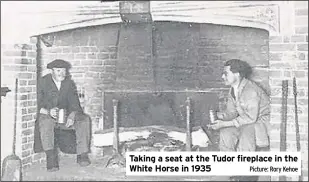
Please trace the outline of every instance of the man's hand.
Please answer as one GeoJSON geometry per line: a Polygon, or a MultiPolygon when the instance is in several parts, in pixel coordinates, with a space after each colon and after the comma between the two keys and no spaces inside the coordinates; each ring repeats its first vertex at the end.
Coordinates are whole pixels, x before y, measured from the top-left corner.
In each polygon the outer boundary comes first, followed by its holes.
{"type": "Polygon", "coordinates": [[[224,121],[220,120],[216,120],[215,122],[207,126],[210,128],[214,130],[217,130],[222,128],[225,127],[224,123],[225,125],[224,121]]]}
{"type": "Polygon", "coordinates": [[[41,114],[49,115],[49,111],[47,109],[43,108],[41,108],[40,111],[41,114]]]}
{"type": "Polygon", "coordinates": [[[59,108],[55,107],[56,108],[52,108],[50,111],[50,116],[55,119],[57,119],[57,115],[58,115],[59,108]]]}
{"type": "Polygon", "coordinates": [[[217,112],[217,117],[220,121],[221,120],[224,118],[224,114],[221,112],[217,112]]]}
{"type": "Polygon", "coordinates": [[[75,120],[75,116],[76,112],[71,112],[68,117],[67,119],[66,126],[66,127],[70,127],[74,124],[75,120]]]}
{"type": "Polygon", "coordinates": [[[74,120],[73,119],[69,119],[68,117],[66,124],[66,128],[67,126],[68,128],[72,126],[74,124],[74,120]]]}

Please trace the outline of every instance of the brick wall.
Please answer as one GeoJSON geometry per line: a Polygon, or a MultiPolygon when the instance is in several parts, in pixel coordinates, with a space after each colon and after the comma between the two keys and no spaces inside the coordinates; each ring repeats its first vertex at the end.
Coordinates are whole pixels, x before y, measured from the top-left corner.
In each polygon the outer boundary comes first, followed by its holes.
{"type": "Polygon", "coordinates": [[[155,40],[154,46],[155,54],[155,69],[158,76],[156,77],[158,86],[168,90],[182,90],[186,89],[193,90],[203,90],[211,88],[223,88],[224,86],[221,78],[222,74],[222,66],[225,61],[232,58],[244,60],[254,67],[254,72],[253,79],[261,83],[267,90],[269,89],[268,80],[268,32],[263,30],[251,28],[244,28],[233,26],[229,26],[209,24],[180,23],[178,22],[156,22],[155,40]]]}
{"type": "MultiPolygon", "coordinates": [[[[295,74],[297,80],[298,94],[298,100],[297,98],[299,119],[302,158],[304,181],[308,181],[308,103],[308,1],[300,1],[291,3],[292,12],[291,13],[293,25],[289,25],[289,27],[282,27],[285,29],[293,28],[291,33],[280,33],[277,35],[271,35],[269,41],[270,45],[269,49],[270,73],[271,97],[271,109],[272,107],[271,121],[273,128],[271,136],[271,146],[272,150],[280,150],[280,132],[281,114],[282,80],[289,80],[289,84],[287,130],[287,151],[296,151],[296,144],[295,129],[293,89],[292,85],[293,75],[295,74]]],[[[277,180],[276,176],[273,180],[277,180]]],[[[290,181],[293,178],[289,177],[290,181]]]]}
{"type": "Polygon", "coordinates": [[[121,24],[121,28],[119,33],[118,56],[116,67],[116,84],[114,88],[116,90],[152,90],[154,85],[154,78],[152,52],[152,24],[121,24]]]}
{"type": "MultiPolygon", "coordinates": [[[[54,33],[42,36],[53,41],[53,47],[43,47],[42,65],[45,70],[47,63],[57,58],[62,58],[71,62],[73,66],[71,73],[79,89],[85,88],[86,96],[84,104],[86,112],[90,114],[93,120],[93,133],[97,129],[100,118],[104,115],[103,90],[121,88],[117,82],[121,81],[121,74],[116,68],[120,62],[116,52],[137,53],[131,55],[132,59],[138,59],[133,66],[137,75],[127,75],[122,77],[126,79],[132,77],[134,81],[138,81],[142,73],[137,71],[138,61],[146,62],[149,52],[152,52],[153,70],[148,70],[144,67],[149,80],[155,83],[157,89],[162,90],[180,87],[180,89],[191,88],[202,90],[211,87],[221,87],[217,80],[221,74],[219,70],[215,71],[209,68],[219,68],[224,61],[230,58],[238,58],[249,62],[255,68],[254,79],[260,82],[267,90],[271,90],[271,105],[272,109],[271,120],[273,127],[271,138],[271,150],[279,150],[281,113],[281,79],[289,79],[288,122],[288,150],[296,150],[295,141],[294,106],[292,90],[292,82],[293,74],[297,76],[300,131],[303,156],[303,166],[307,166],[308,140],[308,115],[307,111],[308,107],[308,22],[308,2],[292,2],[292,24],[282,29],[293,27],[293,31],[289,33],[280,30],[277,35],[272,34],[268,37],[267,31],[255,29],[204,24],[175,23],[157,22],[152,25],[153,30],[151,50],[147,47],[144,51],[137,45],[141,42],[136,38],[139,32],[150,33],[150,29],[138,27],[125,29],[118,24],[112,24],[78,29],[54,33]],[[296,70],[291,70],[291,63],[295,63],[296,70]],[[189,63],[196,66],[183,66],[189,63]],[[192,83],[186,79],[196,80],[192,83]],[[130,44],[134,46],[125,46],[130,44]]],[[[28,127],[19,131],[24,137],[20,141],[27,142],[23,145],[24,151],[24,163],[29,162],[31,156],[35,162],[35,158],[30,150],[32,132],[29,128],[33,127],[34,115],[33,95],[35,86],[23,85],[23,93],[20,93],[20,101],[20,107],[24,107],[20,116],[20,127],[28,127]]],[[[22,60],[27,54],[2,53],[1,57],[11,61],[2,62],[6,74],[13,73],[19,73],[22,78],[20,84],[35,84],[35,73],[34,69],[35,63],[31,62],[25,66],[25,58],[22,64],[16,63],[16,60],[22,60]]],[[[7,47],[3,50],[23,51],[21,47],[16,46],[12,48],[7,47]]],[[[305,180],[308,179],[308,168],[304,167],[305,180]]],[[[121,61],[131,63],[122,56],[121,61]]],[[[126,87],[130,86],[128,81],[126,87]]],[[[124,70],[127,68],[122,65],[124,70]]]]}
{"type": "Polygon", "coordinates": [[[192,90],[203,90],[211,88],[225,87],[221,81],[221,66],[227,59],[236,58],[244,60],[250,63],[254,68],[254,74],[253,79],[261,83],[265,89],[269,90],[268,75],[268,31],[251,28],[246,28],[208,24],[183,23],[179,22],[154,22],[151,30],[151,24],[127,25],[122,25],[119,35],[119,39],[118,56],[116,68],[116,85],[112,89],[149,90],[179,91],[187,89],[192,90]]]}
{"type": "Polygon", "coordinates": [[[33,154],[34,124],[36,116],[36,44],[36,39],[32,39],[28,44],[2,44],[1,51],[1,86],[7,86],[12,90],[2,102],[1,113],[1,124],[1,133],[5,134],[2,139],[6,138],[5,146],[1,147],[1,154],[3,149],[5,154],[9,154],[11,151],[13,130],[14,112],[14,102],[15,78],[19,78],[19,84],[17,108],[17,130],[16,128],[17,136],[16,151],[17,155],[21,157],[22,161],[24,167],[28,167],[32,162],[41,162],[42,154],[33,154]]]}
{"type": "Polygon", "coordinates": [[[42,60],[43,69],[46,68],[46,64],[57,58],[61,58],[70,61],[74,67],[71,71],[78,88],[84,87],[86,92],[85,111],[90,114],[93,120],[93,132],[97,131],[99,121],[103,114],[106,121],[112,122],[110,114],[102,112],[104,107],[102,91],[110,90],[115,91],[183,91],[187,89],[193,91],[203,91],[216,88],[221,98],[225,86],[221,83],[222,65],[227,59],[238,58],[247,61],[255,68],[255,79],[261,82],[268,90],[268,76],[267,72],[268,64],[268,33],[264,30],[207,24],[200,24],[173,22],[157,22],[150,24],[116,24],[71,30],[42,36],[51,41],[52,47],[43,47],[42,60]]]}
{"type": "Polygon", "coordinates": [[[69,61],[72,65],[71,73],[72,75],[72,79],[76,82],[78,91],[85,93],[85,99],[81,100],[82,104],[86,113],[90,115],[92,119],[92,131],[95,132],[98,128],[100,119],[104,113],[102,100],[103,95],[102,91],[114,85],[115,79],[116,50],[117,52],[116,44],[117,42],[119,25],[115,24],[108,25],[87,28],[65,31],[47,35],[43,35],[43,39],[52,40],[52,47],[47,47],[42,43],[42,57],[41,64],[43,71],[42,70],[42,76],[49,72],[45,69],[47,64],[57,58],[69,61]]]}

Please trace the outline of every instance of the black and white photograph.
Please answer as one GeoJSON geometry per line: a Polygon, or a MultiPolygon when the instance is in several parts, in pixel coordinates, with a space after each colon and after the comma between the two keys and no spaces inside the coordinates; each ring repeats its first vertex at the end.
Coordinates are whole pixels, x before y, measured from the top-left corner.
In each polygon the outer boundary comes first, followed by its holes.
{"type": "MultiPolygon", "coordinates": [[[[308,181],[308,1],[100,1],[1,1],[1,181],[308,181]],[[128,175],[128,163],[140,161],[140,166],[136,170],[144,172],[151,169],[142,163],[153,158],[128,156],[128,152],[146,154],[162,152],[162,156],[185,152],[189,154],[216,153],[221,154],[249,152],[255,153],[296,152],[301,153],[301,158],[291,158],[291,162],[298,162],[300,167],[287,170],[283,163],[283,172],[299,172],[295,175],[282,173],[260,175],[252,173],[263,169],[251,165],[250,172],[239,176],[223,166],[219,173],[211,173],[215,165],[192,166],[190,173],[179,175],[172,175],[176,168],[170,167],[160,169],[150,175],[128,175]],[[190,175],[197,171],[205,170],[203,175],[190,175]]],[[[182,156],[169,158],[170,164],[182,161],[182,156]]],[[[243,170],[235,164],[232,171],[243,170]]],[[[225,159],[217,159],[221,167],[225,159]]],[[[241,161],[246,159],[241,155],[241,161]]]]}

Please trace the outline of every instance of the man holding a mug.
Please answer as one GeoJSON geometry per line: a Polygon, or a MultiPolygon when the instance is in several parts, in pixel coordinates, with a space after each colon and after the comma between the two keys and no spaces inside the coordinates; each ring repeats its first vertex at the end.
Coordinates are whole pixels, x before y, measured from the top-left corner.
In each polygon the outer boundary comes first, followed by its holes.
{"type": "Polygon", "coordinates": [[[56,59],[47,65],[47,68],[52,70],[51,74],[46,75],[40,79],[38,87],[38,106],[39,112],[35,127],[34,152],[46,152],[46,165],[48,171],[54,171],[59,170],[59,167],[57,150],[54,143],[54,129],[55,127],[63,129],[75,129],[76,141],[77,163],[82,166],[86,166],[90,164],[90,161],[88,155],[90,143],[90,134],[91,120],[89,116],[84,113],[81,107],[75,83],[70,77],[68,73],[71,66],[68,62],[60,59],[56,59]]]}
{"type": "MultiPolygon", "coordinates": [[[[248,63],[237,59],[231,59],[225,63],[222,78],[225,84],[230,86],[230,90],[229,92],[225,111],[217,112],[217,117],[213,123],[209,127],[215,130],[220,130],[220,136],[219,147],[220,151],[239,151],[244,152],[253,151],[259,151],[267,149],[269,146],[269,132],[270,126],[269,122],[270,118],[270,101],[269,97],[261,87],[260,87],[254,82],[248,79],[251,73],[251,68],[248,63]]],[[[256,181],[259,176],[234,176],[229,179],[232,181],[256,181]]]]}
{"type": "Polygon", "coordinates": [[[215,130],[220,130],[220,141],[219,145],[220,151],[256,151],[258,146],[263,148],[269,146],[269,131],[270,109],[270,101],[269,97],[261,87],[260,87],[254,82],[248,79],[251,73],[251,68],[248,63],[237,59],[231,59],[225,63],[222,78],[225,84],[231,86],[226,105],[226,110],[222,112],[217,112],[217,120],[212,123],[209,127],[215,130]]]}

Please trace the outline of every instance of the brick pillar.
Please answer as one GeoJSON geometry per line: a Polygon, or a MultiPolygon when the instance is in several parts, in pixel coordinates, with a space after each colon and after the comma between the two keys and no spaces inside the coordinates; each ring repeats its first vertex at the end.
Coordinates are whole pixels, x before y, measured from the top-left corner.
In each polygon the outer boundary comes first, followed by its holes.
{"type": "Polygon", "coordinates": [[[22,44],[2,45],[1,56],[2,63],[1,68],[2,68],[1,75],[1,86],[7,86],[13,91],[8,94],[6,99],[7,100],[0,104],[4,104],[7,106],[2,108],[1,112],[6,116],[2,116],[2,123],[3,125],[1,133],[3,132],[8,140],[4,147],[0,147],[4,150],[5,149],[10,152],[12,142],[14,110],[14,100],[15,78],[19,79],[18,101],[17,123],[16,153],[22,160],[23,166],[28,167],[31,163],[41,159],[42,155],[33,153],[34,129],[34,124],[36,116],[37,105],[36,92],[36,87],[37,83],[36,78],[36,40],[34,37],[29,44],[22,44]]]}
{"type": "MultiPolygon", "coordinates": [[[[304,178],[304,182],[308,180],[308,101],[308,1],[300,1],[298,2],[291,2],[288,4],[287,13],[291,18],[290,23],[282,27],[282,30],[276,35],[271,35],[269,43],[270,47],[269,60],[270,58],[270,75],[271,97],[271,121],[273,128],[271,132],[271,151],[278,151],[280,148],[280,132],[281,114],[282,80],[289,80],[289,84],[287,126],[287,151],[296,151],[295,117],[293,90],[292,83],[294,74],[297,80],[298,93],[297,97],[299,122],[300,128],[300,134],[302,157],[302,170],[304,178]]],[[[288,180],[298,180],[294,177],[288,177],[288,180]]],[[[272,180],[278,180],[278,177],[273,177],[272,180]]],[[[283,18],[282,21],[286,21],[283,18]]]]}

